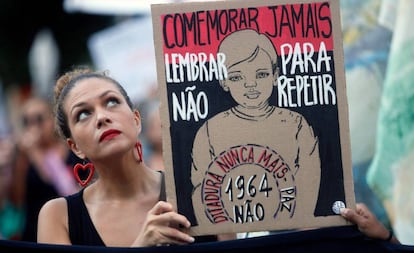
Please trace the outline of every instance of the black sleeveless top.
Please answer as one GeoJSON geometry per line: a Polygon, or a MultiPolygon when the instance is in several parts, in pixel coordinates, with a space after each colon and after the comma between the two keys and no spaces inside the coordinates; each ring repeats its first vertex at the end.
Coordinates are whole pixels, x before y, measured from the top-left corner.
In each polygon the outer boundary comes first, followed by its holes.
{"type": "MultiPolygon", "coordinates": [[[[68,218],[69,236],[72,244],[75,245],[100,246],[106,246],[102,239],[98,233],[91,219],[86,206],[83,200],[83,196],[84,188],[80,191],[72,195],[64,197],[67,202],[68,214],[68,218]]],[[[195,242],[206,242],[217,241],[217,237],[213,235],[209,236],[199,236],[195,237],[195,242]]],[[[162,180],[161,189],[160,191],[159,200],[165,201],[166,197],[165,182],[164,174],[161,170],[162,180]]]]}

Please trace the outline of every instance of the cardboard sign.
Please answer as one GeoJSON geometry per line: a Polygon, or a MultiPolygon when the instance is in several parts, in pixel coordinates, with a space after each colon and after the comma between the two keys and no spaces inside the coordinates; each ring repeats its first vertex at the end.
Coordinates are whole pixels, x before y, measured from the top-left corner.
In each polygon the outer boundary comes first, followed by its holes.
{"type": "Polygon", "coordinates": [[[190,232],[194,235],[273,230],[346,225],[346,221],[336,213],[341,206],[354,207],[355,203],[353,187],[348,118],[339,7],[339,1],[257,1],[218,1],[151,5],[158,79],[162,104],[160,109],[163,127],[163,138],[168,200],[177,207],[178,212],[186,216],[193,223],[190,232]]]}

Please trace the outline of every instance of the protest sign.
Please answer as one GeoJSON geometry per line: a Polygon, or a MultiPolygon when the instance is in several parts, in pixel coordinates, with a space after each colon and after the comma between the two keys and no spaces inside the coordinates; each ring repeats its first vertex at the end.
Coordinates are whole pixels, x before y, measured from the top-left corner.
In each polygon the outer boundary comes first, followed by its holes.
{"type": "Polygon", "coordinates": [[[347,105],[339,6],[339,0],[317,2],[304,0],[285,1],[269,0],[248,1],[213,1],[151,5],[158,80],[160,94],[167,195],[170,202],[192,222],[191,233],[197,235],[238,232],[289,229],[343,225],[348,223],[337,213],[341,206],[354,207],[355,203],[353,187],[347,105]]]}

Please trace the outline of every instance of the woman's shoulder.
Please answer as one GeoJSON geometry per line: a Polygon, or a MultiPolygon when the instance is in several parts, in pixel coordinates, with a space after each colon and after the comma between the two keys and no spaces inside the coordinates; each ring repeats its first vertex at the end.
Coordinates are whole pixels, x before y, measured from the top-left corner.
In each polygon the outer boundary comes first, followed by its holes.
{"type": "Polygon", "coordinates": [[[52,199],[46,202],[42,207],[39,212],[38,219],[38,232],[47,230],[48,228],[55,227],[64,227],[67,222],[67,205],[66,201],[64,197],[60,197],[58,198],[52,199]]]}
{"type": "Polygon", "coordinates": [[[68,216],[66,199],[63,197],[59,197],[61,198],[52,199],[46,202],[42,207],[39,213],[38,220],[37,238],[38,242],[45,243],[49,243],[70,244],[68,233],[68,216]]]}
{"type": "Polygon", "coordinates": [[[64,197],[60,197],[58,198],[52,199],[46,202],[42,207],[39,213],[39,217],[41,215],[43,215],[47,217],[55,216],[56,214],[60,216],[63,214],[61,213],[66,213],[67,206],[67,202],[65,198],[64,197]]]}

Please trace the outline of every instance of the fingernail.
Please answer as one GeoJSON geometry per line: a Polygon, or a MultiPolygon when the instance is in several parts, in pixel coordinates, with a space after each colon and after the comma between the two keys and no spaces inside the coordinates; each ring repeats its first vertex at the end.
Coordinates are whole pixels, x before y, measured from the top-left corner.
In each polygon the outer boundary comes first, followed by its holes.
{"type": "Polygon", "coordinates": [[[192,243],[196,240],[195,239],[194,237],[190,237],[190,243],[192,243]]]}
{"type": "Polygon", "coordinates": [[[340,212],[342,215],[346,215],[347,211],[345,208],[340,208],[340,212]]]}

